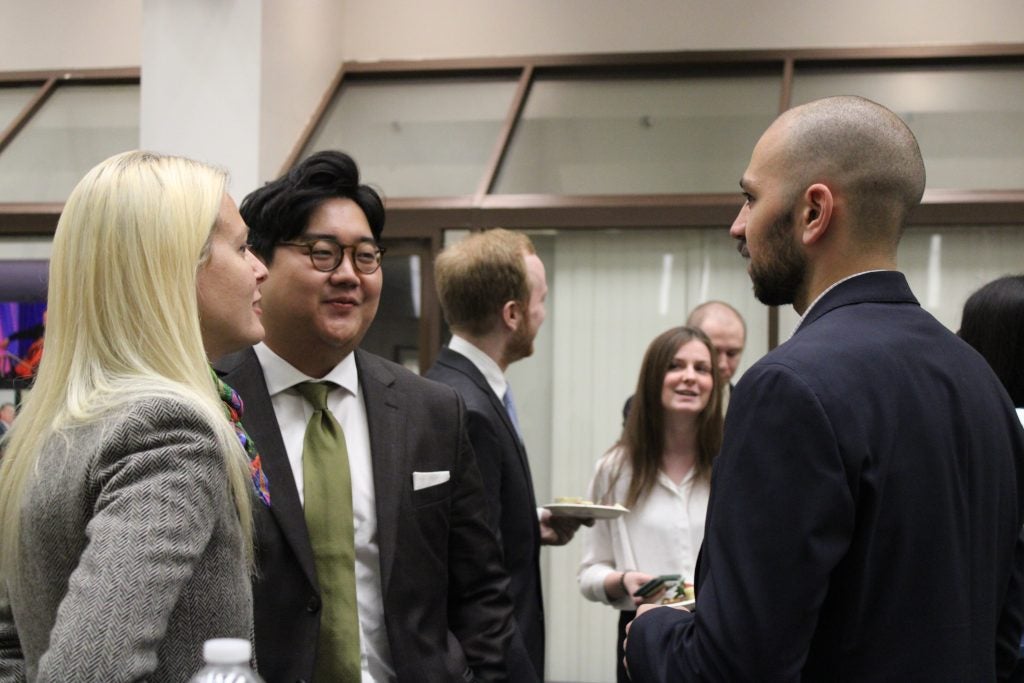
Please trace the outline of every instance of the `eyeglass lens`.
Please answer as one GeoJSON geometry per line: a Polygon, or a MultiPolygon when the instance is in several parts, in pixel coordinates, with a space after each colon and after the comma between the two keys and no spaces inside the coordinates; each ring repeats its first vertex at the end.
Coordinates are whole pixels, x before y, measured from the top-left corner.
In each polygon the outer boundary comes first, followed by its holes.
{"type": "Polygon", "coordinates": [[[370,242],[363,242],[347,247],[330,240],[317,240],[309,245],[311,259],[315,268],[322,271],[331,271],[339,266],[343,258],[343,250],[351,247],[353,263],[356,269],[365,274],[370,274],[376,271],[380,264],[381,259],[380,252],[377,246],[370,242]]]}

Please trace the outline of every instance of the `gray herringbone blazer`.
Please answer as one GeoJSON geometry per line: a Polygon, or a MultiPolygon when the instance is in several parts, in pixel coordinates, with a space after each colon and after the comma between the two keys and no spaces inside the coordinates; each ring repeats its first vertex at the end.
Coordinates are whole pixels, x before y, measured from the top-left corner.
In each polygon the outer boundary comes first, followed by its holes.
{"type": "Polygon", "coordinates": [[[224,463],[213,433],[194,408],[175,398],[148,400],[103,421],[74,429],[49,439],[25,492],[19,574],[6,582],[21,655],[6,610],[0,609],[0,679],[37,681],[185,681],[202,666],[202,643],[210,637],[250,637],[252,621],[251,591],[239,521],[230,496],[224,463]],[[23,655],[24,672],[19,674],[17,658],[23,655]]]}

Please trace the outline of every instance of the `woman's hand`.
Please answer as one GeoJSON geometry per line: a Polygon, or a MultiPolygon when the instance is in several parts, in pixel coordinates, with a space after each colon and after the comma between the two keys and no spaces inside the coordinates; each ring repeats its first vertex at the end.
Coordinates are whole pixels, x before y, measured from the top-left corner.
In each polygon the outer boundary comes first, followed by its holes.
{"type": "Polygon", "coordinates": [[[628,570],[624,572],[615,572],[608,574],[605,580],[605,593],[613,600],[618,600],[628,595],[635,605],[640,605],[646,603],[657,603],[665,592],[664,586],[644,597],[635,596],[636,590],[656,576],[638,571],[628,570]]]}

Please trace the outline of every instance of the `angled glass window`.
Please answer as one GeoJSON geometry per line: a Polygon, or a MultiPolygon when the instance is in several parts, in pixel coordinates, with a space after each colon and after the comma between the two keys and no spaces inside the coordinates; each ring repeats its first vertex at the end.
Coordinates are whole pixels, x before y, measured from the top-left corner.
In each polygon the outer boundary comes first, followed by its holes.
{"type": "Polygon", "coordinates": [[[0,202],[64,202],[75,185],[91,167],[113,154],[139,147],[139,86],[135,84],[122,85],[66,85],[58,88],[0,155],[0,202]]]}
{"type": "Polygon", "coordinates": [[[512,75],[483,78],[408,78],[377,81],[355,80],[345,83],[302,153],[303,157],[323,149],[337,149],[349,153],[359,165],[362,180],[380,187],[389,197],[427,197],[473,195],[480,182],[507,116],[517,85],[517,77],[512,75]]]}
{"type": "Polygon", "coordinates": [[[41,88],[39,84],[28,86],[0,87],[0,132],[4,131],[41,88]]]}
{"type": "Polygon", "coordinates": [[[567,195],[734,192],[757,138],[777,115],[781,84],[780,74],[744,76],[664,77],[580,79],[576,78],[538,78],[532,88],[493,192],[501,194],[541,193],[567,195]]]}
{"type": "Polygon", "coordinates": [[[958,66],[954,67],[903,68],[886,67],[845,70],[799,68],[795,71],[792,102],[795,106],[822,97],[842,94],[859,95],[883,104],[901,116],[917,136],[926,164],[928,188],[983,189],[1024,189],[1024,68],[1009,66],[958,66]]]}

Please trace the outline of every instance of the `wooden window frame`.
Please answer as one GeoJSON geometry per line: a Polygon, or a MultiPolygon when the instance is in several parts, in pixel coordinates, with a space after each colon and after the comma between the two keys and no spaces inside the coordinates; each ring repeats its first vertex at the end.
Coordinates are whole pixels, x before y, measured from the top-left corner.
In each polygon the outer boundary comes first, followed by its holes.
{"type": "MultiPolygon", "coordinates": [[[[741,205],[740,193],[591,195],[523,194],[507,195],[491,193],[535,79],[553,74],[597,78],[630,75],[714,75],[718,73],[778,73],[782,79],[778,112],[788,109],[796,70],[803,67],[853,69],[868,67],[951,67],[981,65],[1010,65],[1024,67],[1024,43],[1004,44],[868,48],[790,49],[735,51],[694,51],[608,54],[554,55],[513,58],[406,60],[343,63],[281,167],[281,173],[293,167],[345,83],[363,80],[381,81],[392,78],[481,76],[500,73],[517,75],[518,85],[484,172],[473,195],[450,197],[388,197],[387,239],[419,240],[437,254],[446,229],[480,229],[497,226],[513,229],[581,229],[720,228],[730,223],[741,205]]],[[[963,189],[929,189],[909,220],[909,226],[996,225],[1024,225],[1024,187],[1017,190],[986,191],[963,189]]],[[[62,83],[139,83],[140,69],[111,69],[103,70],[0,72],[0,86],[39,84],[39,91],[0,135],[0,153],[62,83]]],[[[63,203],[0,203],[0,236],[53,234],[63,203]]],[[[421,361],[426,368],[436,355],[440,328],[440,310],[432,298],[433,278],[429,267],[425,269],[421,361]]],[[[769,349],[778,344],[778,315],[774,307],[769,313],[769,349]]]]}
{"type": "MultiPolygon", "coordinates": [[[[114,69],[54,70],[0,72],[0,87],[12,87],[37,85],[38,89],[33,97],[21,110],[7,127],[0,132],[0,155],[58,89],[64,85],[138,85],[140,81],[140,68],[119,68],[114,69]]],[[[0,202],[0,237],[12,236],[53,235],[64,202],[0,202]]]]}

